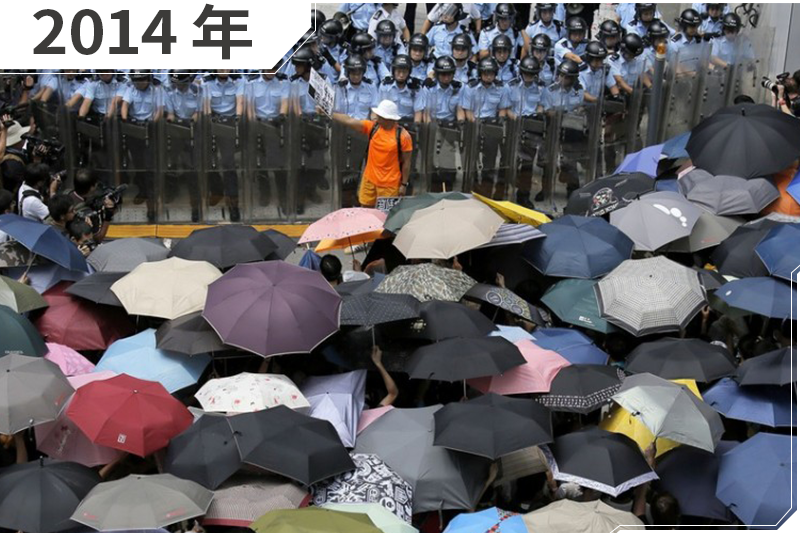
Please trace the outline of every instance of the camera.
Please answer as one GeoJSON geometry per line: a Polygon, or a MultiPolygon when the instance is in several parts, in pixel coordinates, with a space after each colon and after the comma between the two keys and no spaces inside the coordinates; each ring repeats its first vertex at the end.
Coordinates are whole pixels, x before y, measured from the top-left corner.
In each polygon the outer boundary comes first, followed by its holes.
{"type": "Polygon", "coordinates": [[[40,157],[44,163],[52,167],[60,167],[65,149],[65,146],[55,137],[46,139],[35,135],[25,134],[21,138],[27,142],[26,145],[27,158],[32,161],[36,157],[40,157]]]}
{"type": "Polygon", "coordinates": [[[100,229],[103,223],[111,220],[113,213],[123,201],[123,196],[128,187],[126,183],[113,188],[99,183],[95,192],[87,199],[83,205],[76,208],[76,216],[85,219],[89,219],[93,233],[97,233],[100,229]],[[105,203],[106,200],[110,200],[114,204],[112,208],[106,208],[105,203]]]}
{"type": "Polygon", "coordinates": [[[791,74],[787,71],[776,76],[776,81],[774,81],[765,76],[762,78],[761,85],[764,88],[771,91],[777,95],[779,90],[778,87],[785,85],[785,81],[791,74]]]}

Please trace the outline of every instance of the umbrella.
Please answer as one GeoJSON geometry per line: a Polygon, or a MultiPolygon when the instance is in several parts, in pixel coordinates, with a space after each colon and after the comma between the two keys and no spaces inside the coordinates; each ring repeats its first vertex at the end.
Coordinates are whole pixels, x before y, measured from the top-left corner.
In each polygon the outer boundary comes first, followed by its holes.
{"type": "Polygon", "coordinates": [[[599,218],[567,215],[551,223],[543,224],[540,228],[548,237],[533,241],[526,244],[523,249],[523,258],[545,275],[550,276],[590,279],[602,276],[612,270],[623,261],[630,258],[633,247],[633,242],[603,219],[599,218]]]}
{"type": "Polygon", "coordinates": [[[355,470],[341,474],[312,486],[312,503],[317,506],[334,505],[377,504],[392,512],[396,517],[407,523],[412,522],[413,506],[413,493],[412,486],[375,454],[352,453],[351,457],[356,466],[355,470]]]}
{"type": "Polygon", "coordinates": [[[374,291],[380,293],[409,294],[421,302],[433,300],[452,301],[458,302],[477,282],[465,274],[458,270],[440,267],[427,263],[418,265],[406,265],[398,267],[382,281],[374,291]]]}
{"type": "Polygon", "coordinates": [[[162,261],[143,263],[112,285],[111,290],[117,296],[127,312],[132,315],[149,316],[168,319],[172,319],[202,310],[205,303],[208,286],[223,275],[218,269],[209,263],[200,261],[189,261],[174,257],[162,261]]]}
{"type": "Polygon", "coordinates": [[[530,532],[545,531],[549,533],[574,533],[578,532],[595,533],[605,533],[620,530],[645,529],[641,521],[631,513],[616,509],[599,500],[580,502],[564,499],[552,503],[538,510],[524,515],[523,519],[530,532]]]}
{"type": "Polygon", "coordinates": [[[798,170],[793,179],[786,188],[786,192],[800,205],[800,170],[798,170]]]}
{"type": "Polygon", "coordinates": [[[341,314],[341,325],[366,326],[373,326],[379,324],[419,317],[421,303],[412,296],[401,294],[388,294],[368,292],[367,293],[350,296],[343,299],[341,314]]]}
{"type": "Polygon", "coordinates": [[[32,288],[24,284],[4,276],[0,276],[0,304],[9,308],[18,313],[24,313],[47,307],[47,302],[32,288]]]}
{"type": "Polygon", "coordinates": [[[397,234],[393,244],[407,259],[448,259],[489,242],[503,223],[503,218],[482,202],[475,200],[441,200],[440,202],[415,212],[410,219],[397,234]]]}
{"type": "Polygon", "coordinates": [[[377,503],[366,503],[364,504],[324,504],[322,507],[326,509],[348,513],[356,513],[368,516],[378,529],[384,533],[418,533],[418,530],[407,523],[403,521],[383,506],[377,503]]]}
{"type": "Polygon", "coordinates": [[[537,398],[539,402],[555,411],[569,412],[587,414],[599,408],[610,400],[620,388],[625,374],[615,367],[600,365],[574,364],[560,369],[552,381],[549,392],[537,398]]]}
{"type": "Polygon", "coordinates": [[[485,302],[542,326],[545,325],[541,313],[536,307],[506,288],[480,283],[471,288],[465,296],[485,302]]]}
{"type": "Polygon", "coordinates": [[[238,471],[242,464],[234,433],[226,416],[202,415],[198,420],[170,441],[164,461],[164,471],[180,478],[190,480],[212,490],[216,488],[238,471]]]}
{"type": "Polygon", "coordinates": [[[97,365],[96,370],[101,371],[105,370],[128,375],[142,380],[160,382],[170,394],[195,384],[211,361],[211,357],[205,353],[190,357],[183,354],[156,349],[155,329],[148,329],[133,336],[121,339],[113,343],[105,352],[97,365]]]}
{"type": "Polygon", "coordinates": [[[701,210],[677,193],[664,191],[647,194],[632,202],[625,207],[611,213],[610,222],[634,242],[636,250],[645,251],[654,251],[663,246],[684,237],[688,237],[701,214],[701,210]]]}
{"type": "Polygon", "coordinates": [[[794,496],[797,492],[797,479],[795,475],[796,453],[796,437],[776,434],[759,433],[726,453],[720,458],[716,495],[745,525],[777,526],[796,509],[794,496]]]}
{"type": "Polygon", "coordinates": [[[735,232],[741,225],[741,221],[733,218],[718,216],[704,211],[693,228],[690,235],[677,240],[667,245],[663,250],[668,251],[686,253],[692,253],[710,248],[718,245],[735,232]]]}
{"type": "Polygon", "coordinates": [[[525,364],[515,367],[498,376],[479,378],[468,380],[469,385],[485,394],[490,392],[504,395],[542,393],[550,391],[551,383],[560,370],[571,363],[554,351],[542,349],[529,340],[518,340],[515,345],[526,361],[525,364]]]}
{"type": "Polygon", "coordinates": [[[296,243],[294,239],[274,229],[271,228],[261,232],[262,234],[266,236],[274,243],[277,248],[265,258],[267,260],[284,260],[292,254],[296,247],[296,243]]]}
{"type": "Polygon", "coordinates": [[[647,147],[635,153],[627,154],[620,166],[614,172],[614,174],[627,173],[642,173],[654,178],[658,175],[658,165],[665,145],[661,144],[647,147]]]}
{"type": "Polygon", "coordinates": [[[417,210],[429,207],[444,199],[451,200],[467,200],[470,196],[457,192],[448,192],[446,193],[426,193],[416,196],[402,198],[399,202],[392,207],[384,224],[384,229],[396,233],[406,224],[417,210]]]}
{"type": "Polygon", "coordinates": [[[701,283],[708,294],[717,289],[726,283],[728,280],[717,271],[706,268],[702,268],[694,266],[693,269],[699,273],[701,283]]]}
{"type": "Polygon", "coordinates": [[[413,487],[413,513],[452,509],[474,509],[483,491],[489,464],[485,459],[434,446],[434,413],[443,407],[435,404],[429,407],[413,409],[393,409],[374,422],[359,435],[355,453],[378,454],[384,462],[413,487]]]}
{"type": "Polygon", "coordinates": [[[362,514],[341,512],[332,510],[309,507],[310,508],[271,511],[252,523],[249,527],[257,533],[382,533],[366,514],[362,514]]]}
{"type": "Polygon", "coordinates": [[[198,311],[163,323],[156,331],[156,344],[159,349],[172,351],[193,356],[199,354],[204,354],[222,351],[229,349],[221,340],[213,329],[202,316],[202,312],[198,311]]]}
{"type": "Polygon", "coordinates": [[[705,292],[699,281],[698,273],[661,256],[651,258],[625,261],[596,285],[595,290],[602,316],[610,322],[636,336],[675,331],[686,327],[691,320],[706,304],[705,292]]]}
{"type": "Polygon", "coordinates": [[[129,273],[141,264],[147,262],[155,262],[167,259],[169,251],[159,239],[143,238],[126,238],[103,243],[92,252],[87,259],[88,263],[98,272],[120,272],[129,273]]]}
{"type": "Polygon", "coordinates": [[[75,297],[65,292],[70,282],[62,282],[48,290],[43,296],[50,306],[42,314],[35,319],[34,323],[47,341],[65,345],[75,350],[103,350],[118,339],[132,335],[134,331],[134,327],[130,319],[123,310],[100,305],[75,297]]]}
{"type": "Polygon", "coordinates": [[[283,480],[276,476],[254,475],[235,475],[214,492],[214,498],[203,519],[203,524],[212,526],[249,527],[251,523],[268,512],[280,509],[297,509],[308,496],[308,492],[291,482],[283,480]]]}
{"type": "Polygon", "coordinates": [[[531,240],[547,237],[544,233],[537,229],[527,224],[517,224],[503,223],[489,242],[483,245],[476,247],[475,250],[501,246],[505,246],[524,243],[531,240]]]}
{"type": "Polygon", "coordinates": [[[285,406],[277,406],[272,409],[236,415],[229,418],[230,424],[236,434],[241,458],[247,463],[293,479],[305,485],[309,485],[355,468],[354,464],[340,440],[333,426],[329,422],[301,414],[285,406]]]}
{"type": "Polygon", "coordinates": [[[500,324],[495,326],[497,329],[489,333],[489,337],[500,337],[512,342],[516,342],[520,340],[532,340],[533,336],[524,329],[517,326],[505,326],[500,324]]]}
{"type": "Polygon", "coordinates": [[[794,398],[790,387],[754,386],[742,387],[730,378],[725,378],[707,390],[703,395],[705,402],[726,418],[760,424],[772,427],[796,427],[796,418],[793,408],[794,398]]]}
{"type": "Polygon", "coordinates": [[[48,262],[45,264],[29,267],[10,268],[5,271],[9,277],[16,279],[20,278],[23,274],[27,274],[29,286],[41,295],[62,281],[79,281],[89,276],[88,272],[71,271],[53,263],[48,262]]]}
{"type": "Polygon", "coordinates": [[[554,351],[560,355],[572,364],[594,364],[603,365],[608,361],[608,355],[597,347],[588,336],[578,330],[563,328],[538,328],[529,338],[533,340],[534,344],[541,348],[554,351]]]}
{"type": "Polygon", "coordinates": [[[484,338],[456,338],[444,340],[415,350],[405,367],[406,371],[412,379],[428,379],[453,382],[474,378],[499,375],[517,366],[524,364],[526,361],[514,344],[502,338],[496,337],[484,338]]]}
{"type": "Polygon", "coordinates": [[[608,494],[615,497],[630,489],[658,478],[648,464],[636,443],[625,435],[614,433],[593,426],[589,426],[559,437],[551,444],[543,448],[550,464],[554,479],[561,481],[570,482],[608,494]]]}
{"type": "Polygon", "coordinates": [[[509,201],[502,201],[494,200],[473,192],[472,196],[484,203],[509,222],[528,225],[536,227],[544,223],[551,222],[551,219],[545,214],[535,210],[524,207],[509,201]]]}
{"type": "Polygon", "coordinates": [[[713,454],[693,447],[681,447],[671,451],[659,460],[656,469],[659,479],[658,485],[677,499],[682,514],[719,520],[728,523],[732,522],[732,516],[729,509],[715,496],[720,459],[722,455],[735,447],[738,443],[731,441],[721,441],[713,454]]]}
{"type": "Polygon", "coordinates": [[[639,373],[648,372],[665,379],[677,379],[686,378],[702,383],[710,382],[731,374],[736,370],[736,362],[727,349],[698,339],[663,338],[655,341],[642,343],[629,354],[626,365],[626,371],[630,373],[639,373]]]}
{"type": "Polygon", "coordinates": [[[293,382],[288,377],[277,374],[265,374],[241,373],[230,377],[211,379],[206,382],[195,395],[200,404],[205,411],[215,412],[242,413],[262,410],[282,405],[295,409],[309,407],[309,403],[293,382]]]}
{"type": "Polygon", "coordinates": [[[800,265],[800,227],[800,223],[785,224],[772,228],[756,247],[755,251],[761,259],[771,275],[792,282],[794,274],[800,265]]]}
{"type": "Polygon", "coordinates": [[[141,380],[127,375],[119,375],[112,378],[90,383],[78,389],[73,397],[67,410],[67,416],[94,443],[121,450],[143,457],[166,446],[171,438],[188,428],[192,422],[192,416],[182,403],[172,397],[160,383],[141,380]]]}
{"type": "Polygon", "coordinates": [[[601,317],[595,293],[595,286],[597,282],[593,280],[571,279],[564,279],[549,288],[541,298],[542,303],[546,305],[564,322],[600,332],[606,334],[617,330],[617,328],[601,317]]]}
{"type": "Polygon", "coordinates": [[[236,266],[208,287],[208,296],[203,315],[225,343],[266,357],[290,353],[308,353],[323,341],[338,330],[341,298],[319,273],[283,262],[271,261],[236,266]]]}
{"type": "Polygon", "coordinates": [[[712,452],[719,441],[723,432],[722,420],[714,410],[691,393],[686,388],[650,374],[637,374],[627,378],[618,392],[613,396],[613,400],[635,416],[656,436],[669,438],[677,442],[712,452]]]}
{"type": "Polygon", "coordinates": [[[71,376],[93,372],[96,366],[78,352],[66,346],[54,343],[45,343],[48,351],[45,355],[44,358],[57,364],[65,376],[71,376]]]}
{"type": "Polygon", "coordinates": [[[313,249],[317,254],[334,250],[345,249],[362,244],[371,243],[383,237],[384,232],[383,228],[378,230],[340,239],[325,239],[319,242],[319,244],[313,249]]]}
{"type": "Polygon", "coordinates": [[[111,286],[125,276],[126,272],[95,272],[71,285],[66,290],[67,293],[90,301],[95,303],[119,307],[123,307],[117,296],[111,290],[111,286]]]}
{"type": "Polygon", "coordinates": [[[617,174],[595,180],[574,191],[569,197],[564,214],[586,216],[602,216],[625,206],[642,195],[654,191],[656,181],[646,174],[638,172],[617,174]]]}
{"type": "Polygon", "coordinates": [[[0,215],[0,229],[35,254],[44,257],[68,270],[85,272],[89,269],[86,260],[74,244],[58,231],[55,227],[13,214],[0,215]]]}
{"type": "Polygon", "coordinates": [[[376,209],[360,208],[344,208],[328,214],[307,227],[297,244],[334,239],[344,239],[358,235],[382,230],[386,218],[386,214],[376,209]]]}
{"type": "Polygon", "coordinates": [[[364,407],[364,401],[367,375],[366,370],[358,370],[352,372],[327,376],[313,376],[308,378],[303,385],[301,391],[308,400],[311,407],[308,413],[312,417],[329,421],[333,426],[342,442],[346,447],[351,448],[355,446],[357,426],[364,407]]]}
{"type": "Polygon", "coordinates": [[[0,358],[0,434],[11,435],[23,430],[55,419],[61,409],[74,390],[56,364],[42,358],[11,354],[0,358]]]}
{"type": "Polygon", "coordinates": [[[521,515],[503,510],[493,507],[479,512],[459,514],[449,523],[444,533],[484,533],[488,532],[497,533],[529,533],[521,515]]]}
{"type": "Polygon", "coordinates": [[[336,285],[335,290],[342,296],[356,296],[368,294],[374,291],[385,277],[384,275],[376,275],[368,279],[358,280],[346,282],[336,285]]]}
{"type": "Polygon", "coordinates": [[[0,527],[17,531],[24,531],[30,533],[48,533],[69,529],[77,525],[70,518],[80,502],[101,480],[99,475],[92,469],[78,464],[41,458],[37,461],[13,465],[1,471],[0,478],[0,527]]]}
{"type": "Polygon", "coordinates": [[[693,129],[686,147],[694,165],[715,174],[728,174],[751,178],[763,176],[779,172],[795,161],[800,155],[800,124],[796,124],[793,116],[786,115],[770,106],[758,104],[738,104],[718,110],[693,129]]]}
{"type": "Polygon", "coordinates": [[[725,175],[714,176],[702,169],[694,169],[678,180],[680,191],[689,200],[716,215],[737,215],[758,214],[765,207],[781,196],[773,183],[761,178],[749,180],[735,176],[725,175]]]}
{"type": "Polygon", "coordinates": [[[25,354],[31,356],[43,356],[47,353],[47,349],[41,336],[31,322],[24,316],[3,305],[0,305],[0,331],[2,331],[0,338],[0,357],[10,354],[25,354]]]}
{"type": "Polygon", "coordinates": [[[194,231],[186,238],[179,241],[170,251],[169,256],[196,261],[205,261],[218,268],[223,269],[242,263],[262,261],[269,255],[277,250],[277,246],[266,236],[250,226],[234,225],[225,225],[199,229],[194,231]]]}
{"type": "Polygon", "coordinates": [[[688,158],[689,156],[688,152],[686,152],[686,146],[692,132],[685,132],[671,138],[664,143],[662,147],[662,154],[668,158],[673,159],[677,159],[688,158]]]}
{"type": "Polygon", "coordinates": [[[0,268],[22,267],[24,271],[29,265],[36,266],[44,264],[42,263],[53,264],[48,261],[32,253],[20,243],[14,240],[8,240],[0,244],[0,268]]]}
{"type": "Polygon", "coordinates": [[[551,415],[549,410],[531,399],[509,398],[490,393],[465,402],[448,404],[434,414],[435,424],[434,446],[440,446],[450,449],[484,457],[494,460],[504,455],[529,447],[549,442],[553,440],[551,415]]]}
{"type": "Polygon", "coordinates": [[[797,352],[795,348],[785,347],[746,360],[739,365],[734,376],[740,385],[786,385],[797,381],[797,373],[794,365],[797,360],[797,352]]]}
{"type": "Polygon", "coordinates": [[[768,276],[769,272],[760,258],[755,251],[756,247],[772,228],[778,226],[776,222],[769,221],[754,227],[748,224],[739,227],[712,252],[710,259],[720,273],[727,276],[733,276],[738,278],[768,276]]]}
{"type": "Polygon", "coordinates": [[[422,325],[415,337],[436,341],[459,337],[484,337],[495,329],[494,323],[479,311],[459,303],[438,301],[429,301],[420,304],[420,316],[422,325]]]}
{"type": "Polygon", "coordinates": [[[126,530],[155,529],[205,514],[214,494],[194,482],[177,478],[169,474],[147,475],[130,475],[122,479],[101,483],[95,486],[77,508],[72,516],[73,520],[98,530],[126,530]]]}
{"type": "Polygon", "coordinates": [[[387,405],[371,409],[364,409],[359,420],[357,428],[357,435],[361,433],[367,427],[389,411],[395,408],[391,405],[387,405]]]}
{"type": "Polygon", "coordinates": [[[797,316],[796,307],[797,297],[796,290],[787,283],[768,277],[755,277],[731,281],[716,290],[715,295],[730,306],[771,318],[786,319],[797,316]]]}

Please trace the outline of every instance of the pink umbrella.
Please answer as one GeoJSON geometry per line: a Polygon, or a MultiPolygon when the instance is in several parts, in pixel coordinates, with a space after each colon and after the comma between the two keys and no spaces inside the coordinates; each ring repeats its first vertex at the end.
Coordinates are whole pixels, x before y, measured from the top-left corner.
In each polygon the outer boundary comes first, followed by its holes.
{"type": "Polygon", "coordinates": [[[560,369],[570,365],[569,361],[554,351],[541,348],[529,340],[518,340],[515,344],[527,362],[508,371],[501,375],[497,376],[473,379],[467,381],[471,386],[484,393],[491,392],[502,395],[540,393],[549,393],[551,383],[560,369]]]}
{"type": "Polygon", "coordinates": [[[344,208],[336,211],[325,216],[308,227],[299,240],[297,244],[333,239],[344,239],[366,233],[382,230],[387,214],[376,209],[362,208],[344,208]]]}
{"type": "Polygon", "coordinates": [[[116,376],[118,374],[112,371],[105,370],[75,376],[71,376],[67,378],[69,382],[75,390],[91,382],[109,379],[116,376]]]}
{"type": "Polygon", "coordinates": [[[55,343],[46,343],[49,352],[43,357],[57,364],[66,376],[72,376],[90,373],[94,370],[95,365],[75,350],[63,345],[55,343]]]}
{"type": "Polygon", "coordinates": [[[394,408],[392,405],[362,411],[357,427],[357,435],[359,434],[371,424],[377,420],[382,416],[394,408]]]}

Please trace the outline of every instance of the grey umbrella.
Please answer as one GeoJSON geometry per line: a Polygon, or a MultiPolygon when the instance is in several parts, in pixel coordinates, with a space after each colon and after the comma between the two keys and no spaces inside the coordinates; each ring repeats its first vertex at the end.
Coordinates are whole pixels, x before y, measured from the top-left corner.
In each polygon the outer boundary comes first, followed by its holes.
{"type": "Polygon", "coordinates": [[[433,445],[434,435],[434,414],[443,406],[436,405],[428,407],[415,409],[392,409],[367,427],[359,436],[355,450],[356,453],[376,454],[391,468],[413,487],[413,513],[451,509],[472,509],[479,501],[488,472],[489,462],[484,459],[433,445]]]}
{"type": "Polygon", "coordinates": [[[163,323],[156,332],[157,348],[164,350],[168,350],[190,355],[194,355],[224,351],[233,349],[229,346],[225,345],[214,330],[202,316],[202,312],[198,311],[163,323]]]}
{"type": "Polygon", "coordinates": [[[104,243],[99,246],[88,256],[87,261],[96,271],[113,272],[130,272],[142,263],[165,260],[170,252],[158,239],[144,238],[126,238],[104,243]]]}
{"type": "Polygon", "coordinates": [[[610,216],[610,222],[628,236],[635,244],[634,249],[644,251],[654,251],[669,243],[684,237],[688,237],[701,214],[701,210],[677,193],[665,191],[647,194],[632,202],[623,208],[612,212],[610,216]]]}
{"type": "Polygon", "coordinates": [[[775,185],[762,178],[748,180],[740,177],[725,175],[714,176],[705,170],[694,169],[678,180],[678,185],[681,192],[690,201],[717,215],[736,215],[757,214],[765,207],[781,196],[775,185]]]}
{"type": "Polygon", "coordinates": [[[111,286],[122,278],[127,273],[123,272],[96,272],[88,276],[69,286],[65,292],[93,302],[99,304],[109,305],[119,307],[123,307],[116,295],[111,290],[111,286]]]}
{"type": "Polygon", "coordinates": [[[673,252],[692,253],[716,246],[731,235],[736,229],[742,225],[743,220],[736,218],[715,215],[709,212],[703,212],[688,237],[681,238],[667,245],[664,250],[673,252]]]}
{"type": "Polygon", "coordinates": [[[297,245],[296,240],[274,229],[268,229],[260,233],[271,239],[273,243],[277,245],[277,249],[265,258],[268,260],[284,260],[293,252],[297,245]]]}

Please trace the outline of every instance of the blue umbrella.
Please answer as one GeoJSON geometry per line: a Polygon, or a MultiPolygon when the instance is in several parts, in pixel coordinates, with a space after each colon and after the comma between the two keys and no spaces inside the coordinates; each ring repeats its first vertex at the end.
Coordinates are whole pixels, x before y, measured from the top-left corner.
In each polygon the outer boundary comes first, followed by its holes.
{"type": "Polygon", "coordinates": [[[192,385],[196,383],[212,359],[208,354],[189,356],[156,348],[156,329],[147,329],[139,334],[116,341],[108,348],[95,368],[95,372],[107,370],[120,374],[124,373],[140,379],[159,382],[171,393],[192,385]]]}
{"type": "Polygon", "coordinates": [[[800,205],[800,169],[796,174],[793,179],[787,187],[786,192],[800,205]]]}
{"type": "Polygon", "coordinates": [[[796,426],[796,417],[792,407],[793,398],[790,387],[758,386],[740,387],[732,378],[724,378],[703,393],[703,400],[726,418],[777,427],[796,426]]]}
{"type": "Polygon", "coordinates": [[[797,493],[797,482],[795,477],[796,437],[776,434],[758,433],[721,457],[717,485],[716,495],[745,525],[775,526],[784,521],[794,510],[794,504],[797,493]]]}
{"type": "Polygon", "coordinates": [[[0,229],[20,243],[33,253],[42,256],[67,269],[85,272],[89,270],[85,259],[76,246],[52,226],[44,224],[12,214],[0,215],[0,229]]]}
{"type": "Polygon", "coordinates": [[[493,337],[500,337],[504,338],[510,342],[516,342],[520,340],[532,340],[532,335],[522,328],[515,326],[511,326],[497,325],[497,330],[490,332],[488,336],[493,337]]]}
{"type": "Polygon", "coordinates": [[[655,180],[655,190],[658,192],[673,192],[678,193],[680,192],[677,178],[667,178],[665,179],[661,179],[655,180]]]}
{"type": "Polygon", "coordinates": [[[658,174],[657,169],[662,153],[664,145],[654,145],[645,148],[637,152],[627,155],[620,166],[615,170],[613,174],[626,173],[641,172],[655,178],[658,174]]]}
{"type": "Polygon", "coordinates": [[[786,319],[796,315],[796,303],[797,297],[796,290],[788,284],[770,277],[753,277],[730,281],[715,291],[715,295],[721,299],[730,306],[757,314],[773,318],[786,319]]]}
{"type": "Polygon", "coordinates": [[[604,218],[568,215],[538,227],[549,237],[528,242],[523,249],[523,258],[544,274],[550,276],[570,278],[593,279],[608,273],[625,260],[630,258],[634,245],[633,241],[618,229],[610,224],[604,218]]]}
{"type": "Polygon", "coordinates": [[[309,249],[304,253],[299,262],[298,265],[309,270],[320,271],[321,257],[314,251],[309,249]]]}
{"type": "Polygon", "coordinates": [[[792,272],[799,269],[800,263],[800,222],[791,224],[780,224],[771,229],[756,247],[756,252],[772,276],[792,282],[792,272]]]}
{"type": "Polygon", "coordinates": [[[333,426],[345,446],[351,448],[355,446],[357,425],[364,407],[365,388],[367,375],[366,370],[358,370],[347,373],[324,376],[315,376],[308,378],[301,389],[301,391],[310,404],[309,416],[329,421],[333,426]]]}
{"type": "Polygon", "coordinates": [[[480,512],[470,513],[462,513],[456,516],[449,524],[443,533],[486,533],[490,531],[493,533],[529,533],[521,515],[511,513],[494,507],[480,512]]]}
{"type": "Polygon", "coordinates": [[[28,269],[25,267],[13,267],[7,269],[7,275],[13,279],[18,279],[27,271],[27,275],[29,279],[29,285],[41,294],[53,287],[62,281],[79,281],[90,274],[88,272],[72,271],[53,263],[39,265],[35,265],[28,269]]]}
{"type": "Polygon", "coordinates": [[[537,328],[533,334],[533,342],[539,347],[556,352],[573,364],[596,364],[603,365],[608,361],[608,355],[594,344],[590,338],[581,332],[573,329],[561,328],[537,328]]]}
{"type": "Polygon", "coordinates": [[[662,146],[662,154],[668,158],[673,159],[688,158],[689,154],[686,150],[686,146],[688,142],[691,132],[685,132],[669,139],[662,146]]]}

